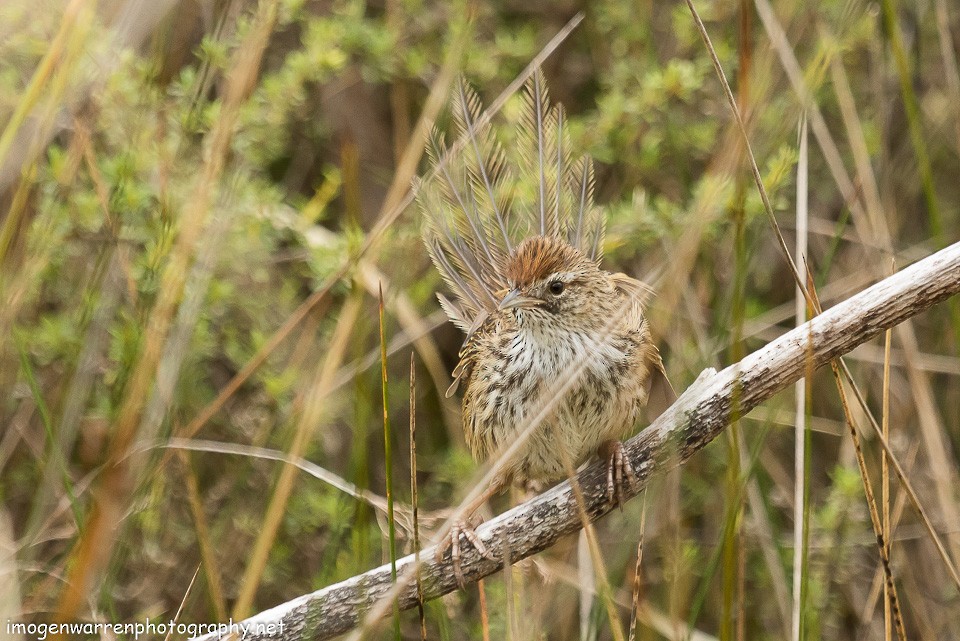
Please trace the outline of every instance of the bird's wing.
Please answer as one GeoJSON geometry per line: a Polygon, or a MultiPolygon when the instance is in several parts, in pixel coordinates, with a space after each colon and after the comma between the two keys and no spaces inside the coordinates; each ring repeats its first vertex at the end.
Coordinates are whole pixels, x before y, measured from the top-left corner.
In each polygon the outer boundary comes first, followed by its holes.
{"type": "Polygon", "coordinates": [[[647,301],[655,295],[655,291],[652,287],[641,281],[633,278],[623,273],[618,272],[610,275],[616,290],[640,307],[641,311],[646,305],[647,301]]]}
{"type": "Polygon", "coordinates": [[[491,325],[496,321],[483,312],[466,331],[467,335],[459,353],[459,360],[452,373],[453,381],[444,395],[448,398],[453,396],[457,391],[462,381],[469,386],[470,377],[479,351],[479,344],[486,333],[492,330],[491,325]]]}
{"type": "Polygon", "coordinates": [[[648,386],[647,416],[650,423],[676,400],[677,396],[667,374],[660,354],[650,335],[647,321],[642,312],[646,302],[656,293],[649,285],[622,273],[611,274],[615,289],[633,303],[627,311],[628,317],[625,321],[630,325],[636,324],[642,334],[646,336],[646,349],[640,360],[650,371],[648,386]]]}

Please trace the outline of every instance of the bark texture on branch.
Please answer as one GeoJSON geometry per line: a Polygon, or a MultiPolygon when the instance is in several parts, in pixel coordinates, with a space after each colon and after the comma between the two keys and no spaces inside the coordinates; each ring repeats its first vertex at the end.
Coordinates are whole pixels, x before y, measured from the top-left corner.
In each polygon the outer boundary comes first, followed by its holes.
{"type": "MultiPolygon", "coordinates": [[[[881,332],[960,292],[960,242],[932,255],[857,294],[718,373],[708,368],[655,423],[627,442],[626,451],[640,481],[628,496],[637,495],[652,474],[682,463],[717,436],[729,423],[732,412],[743,414],[802,377],[810,357],[817,368],[846,353],[881,332]]],[[[328,639],[356,627],[366,612],[393,588],[389,564],[262,612],[239,624],[247,626],[245,639],[287,641],[306,639],[328,639]]],[[[476,532],[497,560],[484,559],[469,545],[460,557],[466,580],[475,581],[501,570],[507,557],[512,563],[535,554],[582,527],[580,512],[569,482],[565,482],[483,524],[476,532]]],[[[421,575],[425,600],[429,600],[458,589],[448,554],[436,564],[432,547],[421,552],[421,575]]],[[[594,464],[577,475],[591,522],[612,509],[605,499],[605,465],[594,464]]],[[[415,566],[413,554],[397,561],[400,583],[398,603],[403,610],[417,605],[417,587],[411,576],[415,566]]],[[[217,635],[206,635],[203,640],[215,639],[217,635]]]]}

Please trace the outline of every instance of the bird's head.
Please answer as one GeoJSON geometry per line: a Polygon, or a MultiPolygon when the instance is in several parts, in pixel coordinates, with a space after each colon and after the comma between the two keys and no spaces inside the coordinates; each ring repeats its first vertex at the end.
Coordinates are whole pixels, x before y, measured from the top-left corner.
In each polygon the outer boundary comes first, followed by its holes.
{"type": "Polygon", "coordinates": [[[613,295],[608,275],[601,271],[596,263],[559,237],[535,236],[525,240],[516,247],[507,262],[506,271],[509,288],[503,291],[498,311],[512,314],[523,324],[545,324],[553,326],[570,326],[585,329],[595,321],[599,321],[598,312],[607,306],[601,303],[613,295]]]}

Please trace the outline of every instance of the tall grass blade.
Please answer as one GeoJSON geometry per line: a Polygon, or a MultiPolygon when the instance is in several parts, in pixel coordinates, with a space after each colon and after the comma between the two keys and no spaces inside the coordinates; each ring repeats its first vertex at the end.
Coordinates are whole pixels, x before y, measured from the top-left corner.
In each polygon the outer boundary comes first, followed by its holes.
{"type": "MultiPolygon", "coordinates": [[[[172,622],[178,622],[183,612],[184,608],[189,596],[192,592],[197,577],[200,571],[199,565],[195,570],[180,602],[172,620],[172,622]]],[[[168,627],[168,631],[163,641],[169,641],[176,628],[173,624],[168,627]]]]}
{"type": "Polygon", "coordinates": [[[638,618],[638,614],[640,607],[641,573],[641,565],[642,561],[644,536],[646,524],[647,490],[644,488],[641,506],[641,518],[634,571],[634,578],[632,587],[631,614],[628,641],[635,641],[638,618]]]}
{"type": "Polygon", "coordinates": [[[416,568],[416,581],[418,597],[418,616],[420,627],[421,641],[426,641],[427,633],[423,597],[422,577],[420,571],[420,549],[418,491],[417,480],[416,429],[416,372],[414,352],[410,353],[410,366],[409,385],[410,389],[409,408],[410,420],[409,424],[410,456],[410,474],[413,538],[416,568]]]}
{"type": "MultiPolygon", "coordinates": [[[[810,376],[805,376],[795,383],[794,498],[794,533],[792,639],[798,641],[804,637],[805,596],[807,591],[807,537],[809,525],[809,507],[808,503],[809,481],[809,433],[806,420],[808,407],[810,376]]],[[[802,116],[799,127],[799,151],[797,171],[796,212],[796,254],[800,259],[807,254],[808,199],[808,137],[806,116],[802,116]]],[[[808,320],[808,305],[798,287],[795,297],[795,322],[798,327],[808,320]]]]}
{"type": "MultiPolygon", "coordinates": [[[[889,458],[884,451],[881,457],[881,494],[882,516],[882,530],[886,547],[886,556],[890,559],[891,547],[890,488],[889,469],[889,458]]],[[[884,351],[882,401],[882,431],[884,439],[889,440],[890,384],[890,359],[892,331],[887,329],[884,334],[884,351]]],[[[888,641],[892,640],[892,597],[888,585],[884,582],[884,639],[888,641]]],[[[895,263],[891,266],[895,271],[895,263]]]]}
{"type": "Polygon", "coordinates": [[[217,560],[207,518],[204,513],[201,495],[196,475],[192,467],[191,457],[188,451],[182,451],[180,455],[187,487],[187,501],[193,519],[208,591],[218,621],[227,621],[228,615],[219,569],[221,565],[217,560]]]}
{"type": "Polygon", "coordinates": [[[489,615],[484,578],[477,581],[478,593],[482,641],[490,641],[490,632],[489,615]]]}
{"type": "Polygon", "coordinates": [[[862,450],[862,446],[856,425],[848,404],[839,369],[835,362],[831,362],[831,366],[840,396],[845,418],[854,446],[857,461],[875,535],[876,535],[881,562],[885,575],[885,590],[890,596],[891,616],[900,641],[906,641],[906,634],[901,615],[898,596],[888,554],[889,546],[884,536],[883,527],[877,509],[876,502],[862,450]]]}
{"type": "MultiPolygon", "coordinates": [[[[383,416],[383,425],[385,468],[385,481],[388,516],[389,552],[391,567],[391,578],[396,584],[397,576],[396,563],[397,559],[396,546],[395,521],[392,476],[392,453],[391,434],[389,414],[387,358],[387,348],[385,330],[383,293],[380,287],[378,303],[379,332],[381,356],[381,373],[383,416]]],[[[393,628],[396,641],[401,640],[398,604],[394,600],[393,628]]]]}

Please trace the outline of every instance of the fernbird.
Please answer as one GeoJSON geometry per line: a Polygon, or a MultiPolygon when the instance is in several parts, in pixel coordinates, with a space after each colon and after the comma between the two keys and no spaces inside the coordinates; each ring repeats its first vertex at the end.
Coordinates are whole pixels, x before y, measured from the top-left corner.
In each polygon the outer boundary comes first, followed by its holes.
{"type": "MultiPolygon", "coordinates": [[[[433,169],[430,178],[418,184],[418,201],[425,220],[423,234],[429,255],[457,300],[437,295],[447,316],[467,334],[447,397],[462,387],[462,419],[466,442],[478,462],[496,456],[517,441],[513,455],[503,461],[493,484],[466,508],[467,517],[499,489],[512,482],[524,485],[562,480],[595,452],[608,461],[607,492],[609,500],[620,503],[623,486],[635,480],[620,441],[633,427],[647,401],[652,378],[666,375],[643,313],[643,304],[651,289],[636,279],[600,269],[605,223],[604,212],[593,205],[593,171],[590,157],[571,160],[565,114],[561,105],[551,106],[542,74],[537,70],[527,83],[514,138],[504,146],[481,116],[481,102],[469,86],[460,81],[451,107],[462,144],[446,152],[444,137],[435,131],[426,147],[433,169]]],[[[459,583],[464,584],[459,562],[461,533],[486,557],[490,553],[464,520],[455,523],[448,538],[438,548],[438,560],[449,547],[459,583]]]]}

